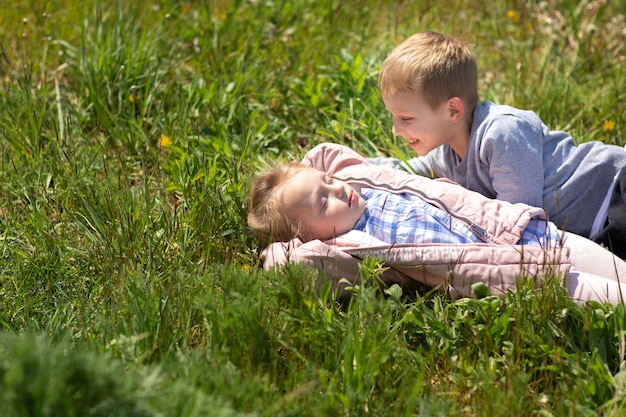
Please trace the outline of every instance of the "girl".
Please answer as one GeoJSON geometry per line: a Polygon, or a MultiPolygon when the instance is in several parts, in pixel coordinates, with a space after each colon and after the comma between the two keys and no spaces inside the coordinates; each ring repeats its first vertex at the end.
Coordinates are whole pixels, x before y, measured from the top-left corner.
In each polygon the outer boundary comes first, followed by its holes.
{"type": "Polygon", "coordinates": [[[560,231],[548,221],[542,209],[490,199],[448,181],[434,180],[371,164],[358,154],[343,145],[321,144],[307,153],[301,165],[291,164],[268,171],[256,177],[251,186],[248,209],[248,224],[260,237],[272,243],[264,252],[265,269],[289,262],[306,262],[323,271],[340,290],[345,289],[340,282],[344,278],[353,283],[358,281],[359,257],[376,256],[392,269],[381,278],[387,283],[417,281],[429,286],[448,290],[453,297],[472,296],[471,285],[477,282],[484,282],[494,294],[516,289],[516,280],[522,276],[540,283],[545,274],[556,273],[564,276],[567,292],[578,302],[593,300],[616,304],[621,302],[622,286],[618,280],[626,275],[626,263],[586,238],[560,231]]]}

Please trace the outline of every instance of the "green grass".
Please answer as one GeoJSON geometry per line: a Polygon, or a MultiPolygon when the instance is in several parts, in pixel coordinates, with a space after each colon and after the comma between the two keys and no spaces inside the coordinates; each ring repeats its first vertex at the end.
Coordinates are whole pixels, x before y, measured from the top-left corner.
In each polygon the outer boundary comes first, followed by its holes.
{"type": "Polygon", "coordinates": [[[620,2],[470,2],[466,0],[409,2],[352,0],[248,1],[225,0],[140,2],[59,0],[19,2],[0,1],[0,329],[0,414],[10,416],[529,416],[619,416],[626,411],[626,307],[575,305],[553,279],[539,293],[523,286],[505,298],[451,301],[441,294],[404,294],[397,286],[381,292],[374,283],[379,270],[373,261],[363,262],[363,284],[350,302],[339,302],[328,289],[315,293],[316,272],[296,265],[270,272],[263,271],[259,243],[248,234],[245,222],[245,192],[250,175],[267,161],[300,157],[310,147],[325,140],[346,144],[367,155],[412,156],[409,148],[391,134],[391,121],[376,89],[377,71],[389,50],[414,31],[430,29],[465,36],[475,47],[479,63],[481,98],[535,110],[550,127],[569,130],[578,141],[599,140],[624,146],[626,121],[625,6],[620,2]]]}

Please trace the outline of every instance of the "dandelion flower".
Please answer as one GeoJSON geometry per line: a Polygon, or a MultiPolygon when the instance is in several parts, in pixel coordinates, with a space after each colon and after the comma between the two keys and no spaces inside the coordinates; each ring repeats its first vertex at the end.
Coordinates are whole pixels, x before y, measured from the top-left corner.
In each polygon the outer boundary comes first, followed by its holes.
{"type": "Polygon", "coordinates": [[[515,11],[511,10],[508,10],[506,14],[507,18],[516,23],[519,21],[519,17],[517,13],[515,11]]]}
{"type": "Polygon", "coordinates": [[[128,97],[128,99],[130,103],[134,103],[135,99],[133,95],[131,93],[128,97]]]}
{"type": "Polygon", "coordinates": [[[615,121],[611,120],[607,120],[609,121],[604,122],[603,127],[604,132],[609,132],[614,130],[616,125],[615,121]]]}
{"type": "Polygon", "coordinates": [[[168,136],[163,134],[159,140],[159,146],[162,148],[164,148],[172,144],[173,143],[172,139],[168,136]]]}

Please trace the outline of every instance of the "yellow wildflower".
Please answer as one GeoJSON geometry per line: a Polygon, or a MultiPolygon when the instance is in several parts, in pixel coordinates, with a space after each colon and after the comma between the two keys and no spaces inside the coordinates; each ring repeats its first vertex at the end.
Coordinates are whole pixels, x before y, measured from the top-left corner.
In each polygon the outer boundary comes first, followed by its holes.
{"type": "Polygon", "coordinates": [[[159,146],[162,148],[164,148],[172,144],[173,143],[172,139],[168,136],[163,134],[159,140],[159,146]]]}
{"type": "Polygon", "coordinates": [[[604,122],[603,127],[604,132],[609,132],[614,130],[616,125],[616,122],[612,120],[609,120],[604,122]]]}
{"type": "Polygon", "coordinates": [[[128,97],[128,99],[130,103],[134,103],[135,99],[133,95],[131,93],[128,97]]]}
{"type": "Polygon", "coordinates": [[[519,21],[519,17],[517,13],[513,10],[509,10],[506,14],[507,18],[516,23],[519,21]]]}

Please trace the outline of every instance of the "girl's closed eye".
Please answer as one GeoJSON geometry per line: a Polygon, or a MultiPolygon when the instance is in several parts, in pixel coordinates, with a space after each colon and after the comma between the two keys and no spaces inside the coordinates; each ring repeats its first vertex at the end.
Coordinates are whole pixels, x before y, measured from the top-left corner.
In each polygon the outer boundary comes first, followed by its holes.
{"type": "Polygon", "coordinates": [[[401,120],[405,122],[408,122],[413,120],[415,118],[411,117],[401,117],[401,120]]]}

